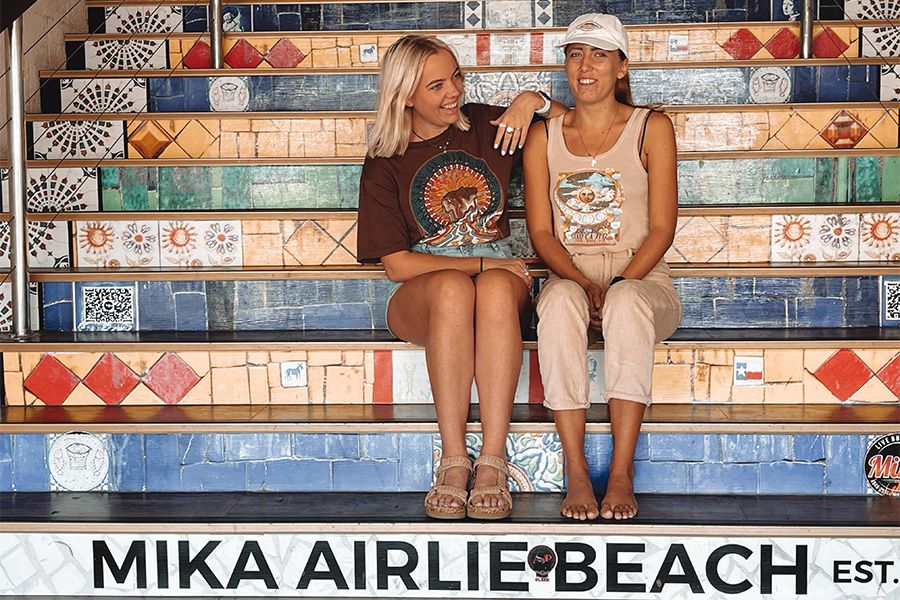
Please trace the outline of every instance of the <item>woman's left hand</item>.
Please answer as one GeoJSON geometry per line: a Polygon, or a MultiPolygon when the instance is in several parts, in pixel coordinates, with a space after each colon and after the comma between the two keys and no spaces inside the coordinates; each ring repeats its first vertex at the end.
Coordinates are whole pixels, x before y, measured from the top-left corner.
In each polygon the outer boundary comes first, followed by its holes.
{"type": "Polygon", "coordinates": [[[526,91],[518,95],[507,109],[498,119],[489,122],[499,127],[494,142],[494,147],[500,149],[502,155],[511,154],[518,148],[523,148],[533,117],[534,112],[542,106],[544,101],[541,96],[534,92],[526,91]]]}

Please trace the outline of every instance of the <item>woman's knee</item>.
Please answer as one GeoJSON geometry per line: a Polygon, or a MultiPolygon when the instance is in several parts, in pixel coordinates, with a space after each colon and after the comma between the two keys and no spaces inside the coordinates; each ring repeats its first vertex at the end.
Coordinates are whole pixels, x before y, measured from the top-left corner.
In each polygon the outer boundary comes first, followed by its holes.
{"type": "Polygon", "coordinates": [[[475,286],[476,302],[480,305],[516,305],[527,295],[528,289],[523,279],[507,270],[503,269],[491,269],[478,275],[475,280],[475,286]]]}
{"type": "Polygon", "coordinates": [[[450,269],[431,273],[428,285],[428,297],[427,301],[430,313],[434,316],[445,318],[449,315],[464,315],[467,311],[470,315],[474,307],[475,297],[475,287],[470,277],[461,271],[450,269]]]}
{"type": "Polygon", "coordinates": [[[569,280],[558,279],[547,284],[538,296],[536,309],[538,316],[554,314],[574,314],[587,316],[588,304],[587,296],[582,287],[573,281],[569,280]]]}

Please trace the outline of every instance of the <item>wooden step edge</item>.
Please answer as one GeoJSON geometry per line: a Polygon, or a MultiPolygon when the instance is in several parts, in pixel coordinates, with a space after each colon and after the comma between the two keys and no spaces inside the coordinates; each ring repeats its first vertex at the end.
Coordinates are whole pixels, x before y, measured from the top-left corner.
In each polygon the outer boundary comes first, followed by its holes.
{"type": "MultiPolygon", "coordinates": [[[[549,34],[566,32],[566,27],[529,27],[531,28],[435,29],[350,30],[255,32],[224,32],[225,40],[237,38],[250,39],[279,37],[283,38],[298,37],[359,37],[363,36],[398,37],[411,34],[434,35],[438,36],[484,34],[519,35],[538,33],[549,34]]],[[[697,30],[701,31],[749,28],[762,28],[800,30],[800,23],[796,21],[774,21],[752,22],[741,22],[654,23],[646,24],[624,24],[625,32],[656,31],[684,31],[697,30]]],[[[111,33],[97,34],[69,33],[64,36],[65,41],[158,40],[172,39],[179,40],[208,40],[209,32],[175,32],[171,33],[111,33]]],[[[815,20],[813,31],[818,32],[826,28],[894,27],[896,23],[890,20],[815,20]]],[[[181,3],[189,5],[189,0],[181,3]]],[[[312,3],[319,4],[324,2],[318,1],[312,3]]]]}
{"type": "MultiPolygon", "coordinates": [[[[223,120],[252,120],[256,119],[307,120],[365,118],[374,119],[375,111],[276,111],[244,112],[211,112],[203,112],[77,113],[54,114],[36,113],[25,115],[28,122],[67,121],[109,121],[202,119],[223,120]]],[[[823,102],[817,103],[741,104],[695,105],[660,105],[666,112],[677,113],[714,113],[813,110],[842,110],[848,107],[848,102],[823,102]]],[[[849,105],[855,109],[868,110],[900,110],[900,101],[888,102],[855,102],[849,105]]]]}
{"type": "MultiPolygon", "coordinates": [[[[27,161],[27,168],[55,169],[60,168],[136,167],[217,166],[298,166],[321,165],[349,165],[362,164],[364,160],[363,155],[340,157],[264,158],[241,158],[237,157],[212,159],[208,158],[184,159],[63,159],[31,160],[27,161]]],[[[779,158],[873,157],[889,157],[900,156],[900,148],[875,148],[873,149],[830,149],[814,150],[808,149],[786,150],[744,150],[694,151],[678,152],[677,159],[682,161],[707,160],[745,160],[779,158]]]]}
{"type": "MultiPolygon", "coordinates": [[[[383,268],[364,265],[336,265],[332,266],[300,266],[188,267],[168,267],[99,269],[93,268],[33,269],[29,272],[31,281],[38,282],[161,281],[234,281],[386,279],[383,268]]],[[[841,263],[670,263],[673,276],[682,277],[835,277],[873,275],[900,275],[900,262],[872,262],[841,263]]],[[[536,266],[530,269],[532,276],[539,278],[547,277],[549,271],[544,267],[536,266]]]]}
{"type": "MultiPolygon", "coordinates": [[[[40,222],[52,219],[57,222],[104,221],[124,221],[139,220],[150,221],[173,220],[236,220],[249,221],[272,220],[341,220],[356,221],[357,210],[320,210],[312,209],[292,211],[288,210],[249,209],[245,210],[174,211],[64,211],[53,213],[27,213],[27,220],[40,222]]],[[[704,216],[708,217],[827,214],[886,213],[900,212],[900,203],[875,203],[760,205],[683,205],[679,207],[678,217],[704,216]]],[[[513,219],[525,219],[523,209],[511,209],[508,216],[513,219]]],[[[0,213],[0,221],[8,221],[11,217],[9,213],[0,213]]]]}
{"type": "MultiPolygon", "coordinates": [[[[364,73],[379,74],[381,69],[377,66],[340,67],[299,67],[291,68],[251,69],[246,68],[198,69],[179,68],[175,69],[124,69],[39,71],[41,79],[115,79],[141,77],[152,78],[185,77],[210,77],[233,76],[249,77],[260,76],[335,75],[356,75],[364,73]]],[[[785,59],[765,59],[693,61],[629,61],[629,68],[633,70],[662,69],[695,69],[754,68],[767,66],[796,67],[893,65],[900,64],[900,56],[880,57],[785,59]]],[[[564,71],[564,64],[535,63],[526,65],[475,65],[463,67],[466,73],[564,71]]]]}

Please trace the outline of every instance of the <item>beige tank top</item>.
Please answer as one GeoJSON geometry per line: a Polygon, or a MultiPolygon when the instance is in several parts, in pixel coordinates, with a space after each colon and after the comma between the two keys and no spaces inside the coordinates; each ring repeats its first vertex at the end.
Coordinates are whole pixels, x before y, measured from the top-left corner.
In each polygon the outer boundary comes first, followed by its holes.
{"type": "Polygon", "coordinates": [[[547,150],[550,180],[550,195],[555,231],[558,239],[571,254],[594,254],[606,252],[635,251],[646,238],[649,228],[648,203],[648,177],[639,157],[639,144],[649,109],[635,107],[616,143],[608,151],[596,156],[596,166],[592,166],[592,158],[573,155],[566,146],[562,130],[564,115],[549,120],[547,150]]]}

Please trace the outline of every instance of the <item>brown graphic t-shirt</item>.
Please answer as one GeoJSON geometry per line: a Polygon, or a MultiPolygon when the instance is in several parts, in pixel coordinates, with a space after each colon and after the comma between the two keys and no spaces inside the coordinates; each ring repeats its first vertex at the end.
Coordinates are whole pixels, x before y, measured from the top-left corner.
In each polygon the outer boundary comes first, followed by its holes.
{"type": "Polygon", "coordinates": [[[489,121],[498,118],[505,108],[480,104],[466,104],[461,109],[471,122],[470,131],[464,132],[452,126],[442,134],[425,142],[411,142],[404,155],[387,158],[366,158],[362,171],[360,186],[357,260],[362,263],[379,261],[382,256],[409,249],[420,242],[441,246],[466,246],[494,241],[509,236],[509,223],[506,208],[506,195],[511,170],[521,160],[521,149],[503,157],[493,144],[497,129],[489,121]],[[445,152],[439,149],[449,140],[445,152]]]}

